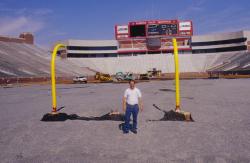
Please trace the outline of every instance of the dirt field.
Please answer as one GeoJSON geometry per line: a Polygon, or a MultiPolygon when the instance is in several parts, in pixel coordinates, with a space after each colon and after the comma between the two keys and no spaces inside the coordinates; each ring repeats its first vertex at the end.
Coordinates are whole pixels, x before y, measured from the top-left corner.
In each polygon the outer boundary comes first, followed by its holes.
{"type": "MultiPolygon", "coordinates": [[[[8,88],[0,88],[0,163],[11,162],[61,162],[141,162],[208,163],[212,162],[223,163],[250,163],[250,79],[220,79],[216,80],[181,80],[181,106],[183,110],[191,112],[195,122],[175,122],[171,121],[153,122],[145,122],[149,119],[160,119],[164,114],[151,105],[155,104],[166,111],[175,108],[175,102],[174,81],[155,81],[137,84],[137,87],[142,90],[144,105],[144,111],[139,114],[138,135],[131,133],[124,135],[118,126],[122,122],[112,121],[92,121],[70,120],[63,122],[41,122],[40,120],[44,114],[51,111],[51,103],[50,86],[42,85],[38,85],[8,88]]],[[[116,110],[121,111],[121,101],[124,90],[127,88],[128,84],[116,84],[109,83],[105,84],[94,84],[58,85],[58,108],[65,107],[60,111],[69,114],[77,114],[81,116],[100,116],[112,110],[116,110]]]]}

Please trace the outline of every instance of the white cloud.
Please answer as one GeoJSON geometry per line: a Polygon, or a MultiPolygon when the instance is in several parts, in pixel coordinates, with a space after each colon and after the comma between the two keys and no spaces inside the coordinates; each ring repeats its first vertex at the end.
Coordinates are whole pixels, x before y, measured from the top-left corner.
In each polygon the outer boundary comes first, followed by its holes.
{"type": "Polygon", "coordinates": [[[23,16],[19,16],[21,17],[0,17],[0,27],[1,25],[0,31],[0,35],[17,35],[23,32],[30,32],[35,33],[39,31],[43,28],[44,28],[44,22],[36,20],[35,19],[23,16]]]}
{"type": "Polygon", "coordinates": [[[49,49],[50,45],[54,42],[55,38],[59,38],[63,37],[64,38],[67,33],[61,31],[57,29],[51,29],[51,25],[48,20],[49,20],[50,16],[54,11],[50,9],[46,8],[29,9],[25,8],[13,8],[4,7],[0,8],[0,35],[16,37],[21,33],[24,32],[30,32],[34,34],[35,36],[35,41],[37,45],[39,45],[45,49],[49,49]]]}
{"type": "MultiPolygon", "coordinates": [[[[19,8],[3,7],[5,6],[1,7],[0,6],[0,35],[18,35],[23,32],[30,32],[35,33],[37,34],[48,26],[48,22],[47,21],[49,17],[53,12],[54,11],[48,8],[34,8],[36,9],[19,8]]],[[[0,5],[1,6],[1,2],[0,5]]]]}

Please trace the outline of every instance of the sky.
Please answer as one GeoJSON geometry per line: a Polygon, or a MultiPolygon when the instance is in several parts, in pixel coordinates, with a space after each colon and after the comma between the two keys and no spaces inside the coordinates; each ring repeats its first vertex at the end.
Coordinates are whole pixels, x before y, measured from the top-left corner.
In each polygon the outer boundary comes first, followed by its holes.
{"type": "Polygon", "coordinates": [[[186,20],[192,20],[194,28],[194,35],[228,32],[242,30],[250,30],[250,0],[122,0],[38,0],[0,0],[0,35],[12,36],[16,37],[22,32],[32,32],[35,36],[35,44],[45,48],[49,48],[56,42],[61,40],[76,39],[89,39],[93,40],[104,39],[114,39],[114,26],[126,24],[130,21],[166,19],[167,20],[175,19],[186,20]]]}

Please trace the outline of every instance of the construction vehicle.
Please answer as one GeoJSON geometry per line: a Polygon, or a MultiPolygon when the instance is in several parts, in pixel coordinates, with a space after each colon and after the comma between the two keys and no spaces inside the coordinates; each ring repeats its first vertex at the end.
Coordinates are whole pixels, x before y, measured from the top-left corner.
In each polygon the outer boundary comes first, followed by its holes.
{"type": "Polygon", "coordinates": [[[74,83],[87,83],[87,77],[85,76],[76,76],[78,77],[74,77],[73,80],[74,83]]]}
{"type": "Polygon", "coordinates": [[[148,73],[144,73],[146,74],[140,74],[139,79],[142,80],[149,80],[149,76],[148,73]]]}
{"type": "Polygon", "coordinates": [[[160,71],[162,70],[156,70],[158,69],[154,68],[151,70],[147,71],[148,77],[151,78],[157,78],[161,77],[162,72],[160,71]]]}
{"type": "Polygon", "coordinates": [[[116,80],[119,81],[125,81],[123,80],[127,81],[130,80],[134,80],[135,78],[132,73],[128,72],[127,73],[117,72],[115,76],[116,80]]]}
{"type": "Polygon", "coordinates": [[[96,72],[95,79],[96,80],[109,82],[113,81],[110,75],[109,74],[105,74],[98,72],[96,72]]]}

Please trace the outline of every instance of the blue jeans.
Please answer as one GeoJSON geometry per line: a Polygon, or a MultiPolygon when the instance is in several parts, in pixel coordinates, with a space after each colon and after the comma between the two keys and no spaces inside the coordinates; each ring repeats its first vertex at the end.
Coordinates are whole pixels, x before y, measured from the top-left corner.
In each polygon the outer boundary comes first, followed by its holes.
{"type": "Polygon", "coordinates": [[[128,132],[130,128],[130,123],[129,125],[130,119],[131,113],[133,117],[133,121],[132,130],[136,130],[137,128],[137,118],[139,110],[139,108],[138,104],[134,105],[132,105],[126,104],[125,120],[124,131],[127,132],[128,132]]]}

